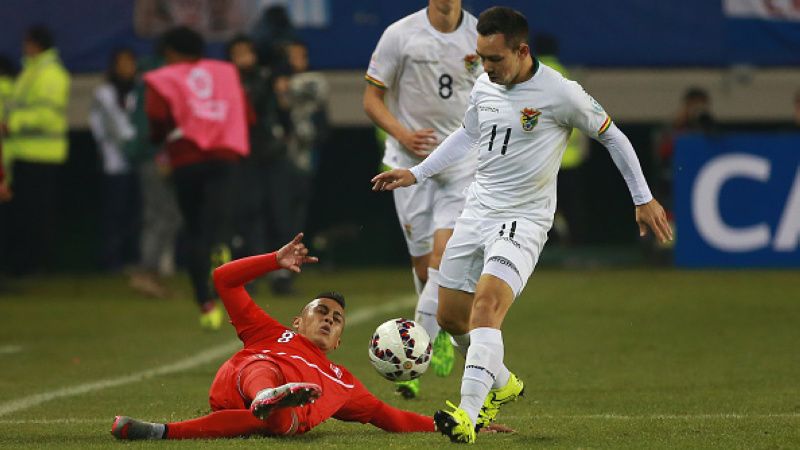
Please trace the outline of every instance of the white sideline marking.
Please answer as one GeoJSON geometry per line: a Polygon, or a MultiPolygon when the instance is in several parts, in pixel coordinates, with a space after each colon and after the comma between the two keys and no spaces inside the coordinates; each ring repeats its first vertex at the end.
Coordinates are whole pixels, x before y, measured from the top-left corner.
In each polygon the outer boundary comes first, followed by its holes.
{"type": "MultiPolygon", "coordinates": [[[[232,353],[240,348],[241,343],[238,339],[213,347],[188,358],[166,365],[115,378],[109,378],[76,385],[32,395],[9,401],[0,403],[0,417],[59,398],[74,396],[109,388],[134,383],[158,376],[182,372],[205,364],[232,353]]],[[[360,309],[351,314],[347,317],[346,322],[351,325],[357,325],[378,315],[387,313],[405,307],[414,306],[417,296],[406,296],[378,306],[360,309]]]]}
{"type": "Polygon", "coordinates": [[[0,355],[2,355],[18,353],[22,350],[22,346],[10,344],[11,345],[6,345],[0,346],[0,355]]]}
{"type": "MultiPolygon", "coordinates": [[[[598,414],[584,415],[543,415],[521,416],[502,416],[508,419],[586,419],[613,420],[698,420],[721,419],[745,419],[800,418],[800,413],[754,414],[724,413],[716,414],[677,415],[667,414],[641,415],[598,414]]],[[[63,418],[59,419],[42,419],[0,420],[0,425],[49,424],[105,424],[109,422],[109,418],[99,419],[74,419],[63,418]]]]}

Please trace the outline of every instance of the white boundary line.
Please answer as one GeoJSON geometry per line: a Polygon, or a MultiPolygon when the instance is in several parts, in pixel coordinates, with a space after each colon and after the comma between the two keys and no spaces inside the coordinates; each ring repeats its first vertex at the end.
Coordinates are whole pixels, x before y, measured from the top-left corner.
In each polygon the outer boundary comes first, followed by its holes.
{"type": "MultiPolygon", "coordinates": [[[[520,416],[502,416],[506,419],[519,419],[580,420],[656,420],[713,420],[717,419],[728,420],[767,419],[800,419],[800,413],[751,414],[729,413],[719,413],[715,414],[688,414],[684,415],[664,414],[642,415],[599,414],[579,415],[542,415],[520,416]]],[[[18,420],[0,419],[0,425],[48,424],[96,424],[107,423],[109,419],[76,419],[63,418],[59,419],[22,419],[18,420]]]]}
{"type": "Polygon", "coordinates": [[[0,346],[0,355],[12,354],[21,352],[23,348],[23,347],[19,345],[10,344],[8,345],[4,345],[0,346]]]}
{"type": "MultiPolygon", "coordinates": [[[[242,343],[238,340],[234,340],[211,348],[192,356],[173,363],[119,377],[103,379],[96,381],[44,392],[0,403],[0,417],[4,416],[48,402],[55,399],[74,396],[105,389],[138,382],[155,377],[170,374],[186,371],[229,355],[240,348],[242,343]]],[[[349,325],[356,325],[371,319],[381,314],[387,314],[403,307],[413,306],[416,302],[417,296],[405,296],[381,305],[357,310],[348,316],[346,320],[349,325]]]]}

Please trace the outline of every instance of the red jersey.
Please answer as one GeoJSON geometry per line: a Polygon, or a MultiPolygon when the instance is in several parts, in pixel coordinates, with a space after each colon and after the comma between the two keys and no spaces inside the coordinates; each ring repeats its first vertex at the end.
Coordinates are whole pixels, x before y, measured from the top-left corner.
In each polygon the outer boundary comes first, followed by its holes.
{"type": "Polygon", "coordinates": [[[322,396],[313,403],[297,408],[301,421],[297,432],[301,433],[307,431],[331,417],[341,420],[373,424],[390,431],[435,431],[432,418],[394,408],[376,398],[345,368],[335,364],[311,341],[275,320],[254,303],[244,288],[244,284],[267,272],[279,269],[275,253],[236,260],[214,270],[214,282],[244,348],[232,356],[219,370],[210,391],[210,403],[213,410],[249,408],[238,385],[238,377],[242,369],[249,364],[264,359],[270,360],[279,365],[286,381],[314,383],[322,387],[322,396]]]}

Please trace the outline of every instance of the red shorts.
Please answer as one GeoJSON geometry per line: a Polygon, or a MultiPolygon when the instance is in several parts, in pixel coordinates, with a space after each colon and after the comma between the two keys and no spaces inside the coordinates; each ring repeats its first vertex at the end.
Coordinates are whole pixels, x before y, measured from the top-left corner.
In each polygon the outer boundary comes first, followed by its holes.
{"type": "Polygon", "coordinates": [[[210,405],[213,411],[229,409],[249,409],[251,399],[246,398],[241,384],[242,372],[249,366],[256,363],[261,364],[269,364],[277,372],[283,375],[283,369],[278,362],[266,355],[260,354],[255,354],[242,358],[231,358],[222,365],[218,371],[209,391],[209,399],[210,405]]]}

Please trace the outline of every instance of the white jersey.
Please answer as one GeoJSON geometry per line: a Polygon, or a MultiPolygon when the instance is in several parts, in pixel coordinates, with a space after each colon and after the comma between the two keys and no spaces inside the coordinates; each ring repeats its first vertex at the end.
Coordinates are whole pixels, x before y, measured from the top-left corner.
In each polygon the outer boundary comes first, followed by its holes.
{"type": "MultiPolygon", "coordinates": [[[[427,9],[423,9],[392,24],[385,30],[372,56],[366,76],[367,81],[383,89],[387,89],[387,106],[400,123],[411,130],[434,128],[438,143],[461,126],[461,120],[476,78],[484,71],[475,50],[477,39],[477,19],[465,10],[459,27],[451,33],[441,33],[431,25],[427,16],[427,9]]],[[[388,136],[383,163],[394,168],[407,168],[419,163],[420,159],[401,146],[395,138],[388,136]]]]}
{"type": "Polygon", "coordinates": [[[492,210],[494,215],[530,217],[534,215],[550,222],[555,209],[557,172],[572,129],[577,128],[595,140],[611,126],[611,120],[604,110],[578,83],[568,80],[548,66],[535,62],[535,72],[531,79],[509,87],[492,83],[486,75],[480,76],[473,89],[463,123],[466,132],[473,142],[477,142],[479,157],[475,180],[468,190],[468,198],[473,197],[481,207],[492,210]]]}

